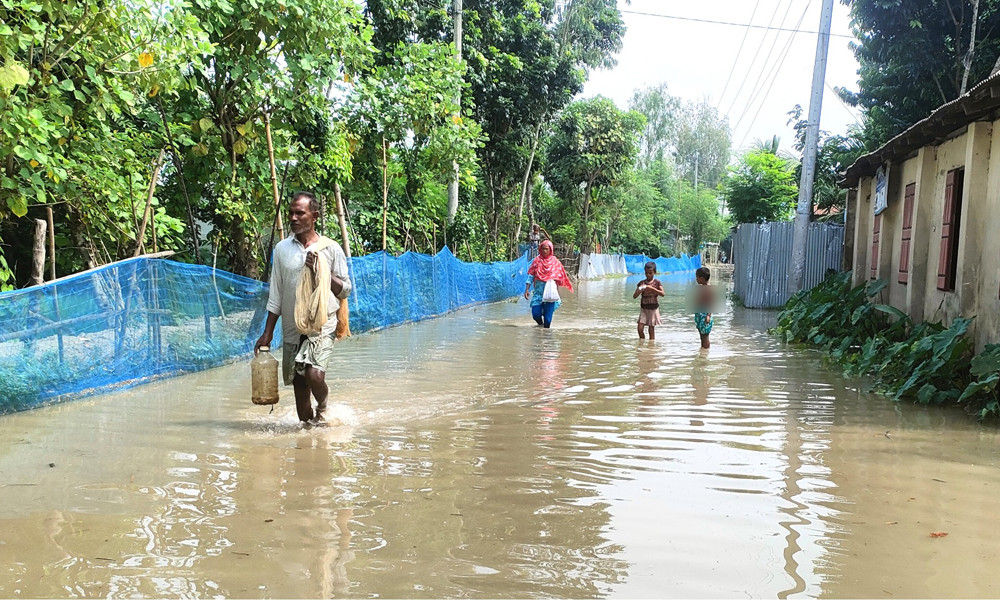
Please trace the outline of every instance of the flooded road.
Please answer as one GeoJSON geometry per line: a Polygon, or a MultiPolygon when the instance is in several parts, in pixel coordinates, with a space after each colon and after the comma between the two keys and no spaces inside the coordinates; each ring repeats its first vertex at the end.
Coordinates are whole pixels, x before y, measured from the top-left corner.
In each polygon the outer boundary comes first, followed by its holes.
{"type": "Polygon", "coordinates": [[[249,365],[243,364],[0,418],[0,597],[555,597],[559,598],[976,597],[1000,597],[993,564],[1000,525],[1000,435],[958,412],[895,404],[860,390],[812,352],[784,347],[765,332],[775,314],[729,307],[717,316],[710,352],[702,354],[692,320],[683,307],[687,284],[664,277],[663,321],[655,341],[636,340],[634,278],[582,283],[556,313],[552,330],[535,328],[523,300],[466,310],[447,317],[355,337],[339,345],[337,367],[329,375],[335,427],[304,430],[297,425],[290,387],[273,413],[250,403],[249,365]]]}

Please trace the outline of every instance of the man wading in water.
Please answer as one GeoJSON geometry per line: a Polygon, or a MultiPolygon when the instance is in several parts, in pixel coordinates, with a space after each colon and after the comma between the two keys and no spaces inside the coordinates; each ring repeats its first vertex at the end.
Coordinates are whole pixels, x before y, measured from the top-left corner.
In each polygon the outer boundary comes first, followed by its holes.
{"type": "Polygon", "coordinates": [[[289,209],[289,222],[293,235],[279,242],[274,249],[265,330],[255,344],[254,350],[270,345],[277,320],[282,317],[283,360],[282,365],[284,384],[293,386],[298,417],[303,423],[322,423],[327,405],[328,387],[325,381],[326,370],[332,358],[340,300],[347,298],[351,290],[346,257],[338,244],[316,232],[315,224],[319,217],[319,205],[312,193],[298,192],[293,196],[289,209]],[[316,409],[314,414],[310,394],[316,398],[316,409]]]}

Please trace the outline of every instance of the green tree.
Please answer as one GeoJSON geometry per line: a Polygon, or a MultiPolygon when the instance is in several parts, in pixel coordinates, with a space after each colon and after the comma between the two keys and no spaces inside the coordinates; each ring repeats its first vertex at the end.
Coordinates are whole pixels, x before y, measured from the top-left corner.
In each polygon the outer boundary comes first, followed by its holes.
{"type": "MultiPolygon", "coordinates": [[[[852,130],[848,136],[831,135],[824,131],[819,132],[812,203],[814,208],[831,218],[842,213],[845,208],[847,191],[841,188],[838,183],[841,175],[853,162],[865,152],[864,146],[856,130],[852,130]]],[[[802,116],[802,106],[797,105],[788,113],[790,117],[789,123],[796,130],[794,149],[800,153],[804,150],[807,122],[802,116]]],[[[795,181],[801,181],[801,162],[795,169],[795,181]]]]}
{"type": "Polygon", "coordinates": [[[729,174],[723,183],[723,194],[733,220],[737,223],[758,223],[787,220],[791,218],[797,199],[797,187],[795,177],[795,166],[793,162],[766,151],[752,150],[743,155],[735,166],[730,168],[729,174]]]}
{"type": "Polygon", "coordinates": [[[728,227],[720,212],[719,194],[714,190],[700,187],[696,190],[687,186],[682,186],[682,192],[672,208],[670,216],[676,226],[688,254],[696,254],[705,242],[719,242],[728,235],[728,227]]]}
{"type": "MultiPolygon", "coordinates": [[[[67,272],[130,255],[134,249],[152,163],[163,143],[158,133],[145,125],[148,112],[147,98],[178,84],[172,73],[197,61],[197,53],[207,48],[203,34],[183,11],[158,10],[155,3],[88,0],[73,2],[39,2],[35,0],[10,0],[0,3],[0,199],[0,235],[27,238],[25,217],[31,207],[55,207],[55,238],[61,271],[67,272]],[[80,248],[71,252],[59,252],[65,248],[80,248]]],[[[156,233],[165,245],[184,228],[180,221],[161,211],[159,197],[153,200],[156,233]]],[[[0,287],[10,287],[14,276],[0,254],[0,287]]],[[[14,250],[30,248],[30,244],[13,244],[14,250]]]]}
{"type": "Polygon", "coordinates": [[[868,149],[873,150],[928,114],[937,107],[956,98],[973,85],[989,75],[1000,53],[1000,38],[994,34],[1000,27],[1000,3],[995,0],[908,0],[904,2],[881,0],[841,0],[850,6],[853,30],[858,41],[851,44],[859,64],[859,91],[855,93],[841,89],[837,92],[848,102],[861,108],[865,116],[862,136],[868,149]]]}
{"type": "Polygon", "coordinates": [[[662,193],[655,179],[657,173],[644,169],[636,169],[630,171],[622,183],[606,190],[606,228],[605,247],[631,254],[645,254],[653,256],[668,254],[668,250],[661,242],[660,233],[665,227],[667,220],[667,200],[662,193]]]}
{"type": "Polygon", "coordinates": [[[727,118],[719,116],[717,109],[707,101],[693,102],[682,103],[681,111],[676,120],[676,140],[675,144],[676,164],[692,181],[697,164],[699,184],[713,189],[725,175],[730,158],[731,136],[727,118]]]}
{"type": "Polygon", "coordinates": [[[269,256],[265,244],[275,212],[263,115],[268,114],[277,158],[288,163],[292,182],[302,179],[294,171],[305,162],[306,148],[344,150],[348,145],[328,138],[343,131],[329,125],[334,110],[332,85],[347,75],[362,71],[371,58],[370,36],[357,5],[349,0],[286,0],[279,4],[250,0],[236,4],[225,0],[199,0],[185,8],[209,37],[212,51],[183,73],[184,86],[164,101],[166,118],[183,159],[173,176],[181,179],[179,202],[191,201],[202,218],[213,224],[229,269],[254,278],[269,256]]]}
{"type": "MultiPolygon", "coordinates": [[[[417,43],[398,45],[389,57],[381,52],[381,64],[359,81],[347,105],[352,131],[368,140],[363,150],[367,155],[369,165],[378,164],[380,168],[366,170],[380,178],[370,187],[380,189],[381,223],[381,248],[387,248],[387,229],[390,189],[396,177],[404,177],[403,187],[393,201],[405,200],[406,206],[396,206],[393,212],[411,217],[416,214],[427,222],[416,224],[421,227],[440,221],[442,204],[436,201],[445,198],[428,192],[444,193],[444,185],[452,177],[452,162],[467,165],[475,164],[475,150],[482,145],[481,128],[467,113],[464,119],[458,115],[460,108],[452,91],[463,87],[462,78],[464,66],[455,61],[450,48],[442,43],[417,43]],[[394,153],[401,158],[400,165],[390,165],[394,153]]],[[[472,169],[467,167],[462,172],[462,184],[468,189],[477,186],[472,169]]],[[[414,223],[411,218],[396,224],[405,238],[414,223]]],[[[376,239],[368,228],[368,239],[376,239]]],[[[405,248],[405,241],[394,249],[405,248]]]]}
{"type": "Polygon", "coordinates": [[[641,167],[647,167],[656,162],[665,160],[676,150],[678,121],[681,111],[681,100],[667,93],[667,84],[663,83],[656,86],[635,90],[629,102],[629,109],[642,113],[646,118],[646,126],[641,139],[641,147],[638,163],[641,167]]]}
{"type": "Polygon", "coordinates": [[[645,125],[645,119],[639,112],[619,110],[610,99],[599,97],[574,102],[563,111],[548,146],[545,179],[564,200],[579,202],[581,215],[578,242],[583,252],[589,252],[592,232],[590,221],[590,207],[595,193],[602,187],[619,183],[633,166],[638,150],[639,137],[645,125]]]}

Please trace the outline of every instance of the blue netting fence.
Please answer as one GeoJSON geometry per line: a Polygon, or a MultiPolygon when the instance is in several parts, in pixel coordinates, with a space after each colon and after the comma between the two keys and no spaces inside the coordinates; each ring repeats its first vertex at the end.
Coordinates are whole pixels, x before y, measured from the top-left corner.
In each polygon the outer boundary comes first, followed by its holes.
{"type": "Polygon", "coordinates": [[[701,266],[701,255],[697,254],[692,256],[684,255],[680,257],[660,257],[653,260],[645,255],[625,255],[626,268],[630,274],[640,274],[644,273],[644,267],[645,263],[651,260],[657,264],[657,273],[665,273],[695,270],[701,266]]]}
{"type": "MultiPolygon", "coordinates": [[[[123,388],[160,377],[208,369],[247,356],[262,331],[266,314],[267,284],[212,268],[160,259],[138,258],[116,263],[44,285],[0,294],[0,414],[31,408],[44,403],[123,388]]],[[[381,252],[349,261],[354,290],[350,299],[352,332],[359,333],[440,315],[467,306],[509,298],[523,292],[527,258],[501,263],[463,263],[445,249],[433,256],[408,253],[396,258],[381,252]]],[[[279,344],[279,325],[273,345],[279,344]]]]}

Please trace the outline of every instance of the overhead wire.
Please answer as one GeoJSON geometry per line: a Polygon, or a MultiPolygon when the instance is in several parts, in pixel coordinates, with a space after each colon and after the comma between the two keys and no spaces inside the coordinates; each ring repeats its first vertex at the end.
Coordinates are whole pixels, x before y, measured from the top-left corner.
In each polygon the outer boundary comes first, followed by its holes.
{"type": "MultiPolygon", "coordinates": [[[[766,91],[762,97],[753,118],[751,120],[746,132],[740,142],[739,147],[742,147],[760,112],[765,103],[783,64],[790,50],[796,34],[793,33],[789,38],[782,52],[780,60],[774,65],[768,75],[770,82],[767,87],[766,91]]],[[[756,97],[756,94],[747,105],[745,112],[741,114],[737,127],[742,123],[743,118],[750,109],[756,97]]],[[[810,0],[807,4],[805,9],[800,17],[797,27],[801,24],[807,13],[809,8],[812,4],[812,0],[810,0]]],[[[764,81],[768,80],[765,77],[764,81]]]]}
{"type": "MultiPolygon", "coordinates": [[[[760,89],[768,61],[773,55],[780,33],[776,32],[772,41],[771,46],[756,78],[753,89],[760,89]]],[[[745,83],[754,69],[754,64],[751,64],[737,93],[726,112],[728,116],[734,108],[745,83]]],[[[789,0],[787,7],[781,21],[782,26],[787,19],[793,4],[793,0],[789,0]]],[[[781,1],[775,6],[775,17],[781,6],[781,1]]],[[[744,113],[748,110],[751,103],[747,102],[747,108],[744,109],[744,113]]],[[[762,40],[761,48],[766,41],[762,40]]],[[[794,36],[794,33],[790,35],[794,36]]]]}
{"type": "MultiPolygon", "coordinates": [[[[663,18],[684,21],[714,24],[780,31],[788,31],[796,33],[818,34],[819,31],[757,25],[746,23],[742,23],[681,16],[626,10],[620,10],[620,13],[663,18]]],[[[855,39],[852,35],[831,33],[830,37],[839,37],[847,39],[855,39]]]]}
{"type": "Polygon", "coordinates": [[[760,0],[757,0],[751,15],[735,57],[730,71],[727,77],[726,82],[717,102],[716,109],[721,108],[722,101],[728,88],[736,67],[742,54],[742,51],[750,30],[750,25],[752,23],[760,4],[760,0]]]}
{"type": "Polygon", "coordinates": [[[856,109],[845,102],[838,92],[828,82],[824,81],[824,83],[828,89],[832,92],[837,99],[850,115],[859,126],[863,125],[861,121],[858,117],[856,113],[856,109]]]}

